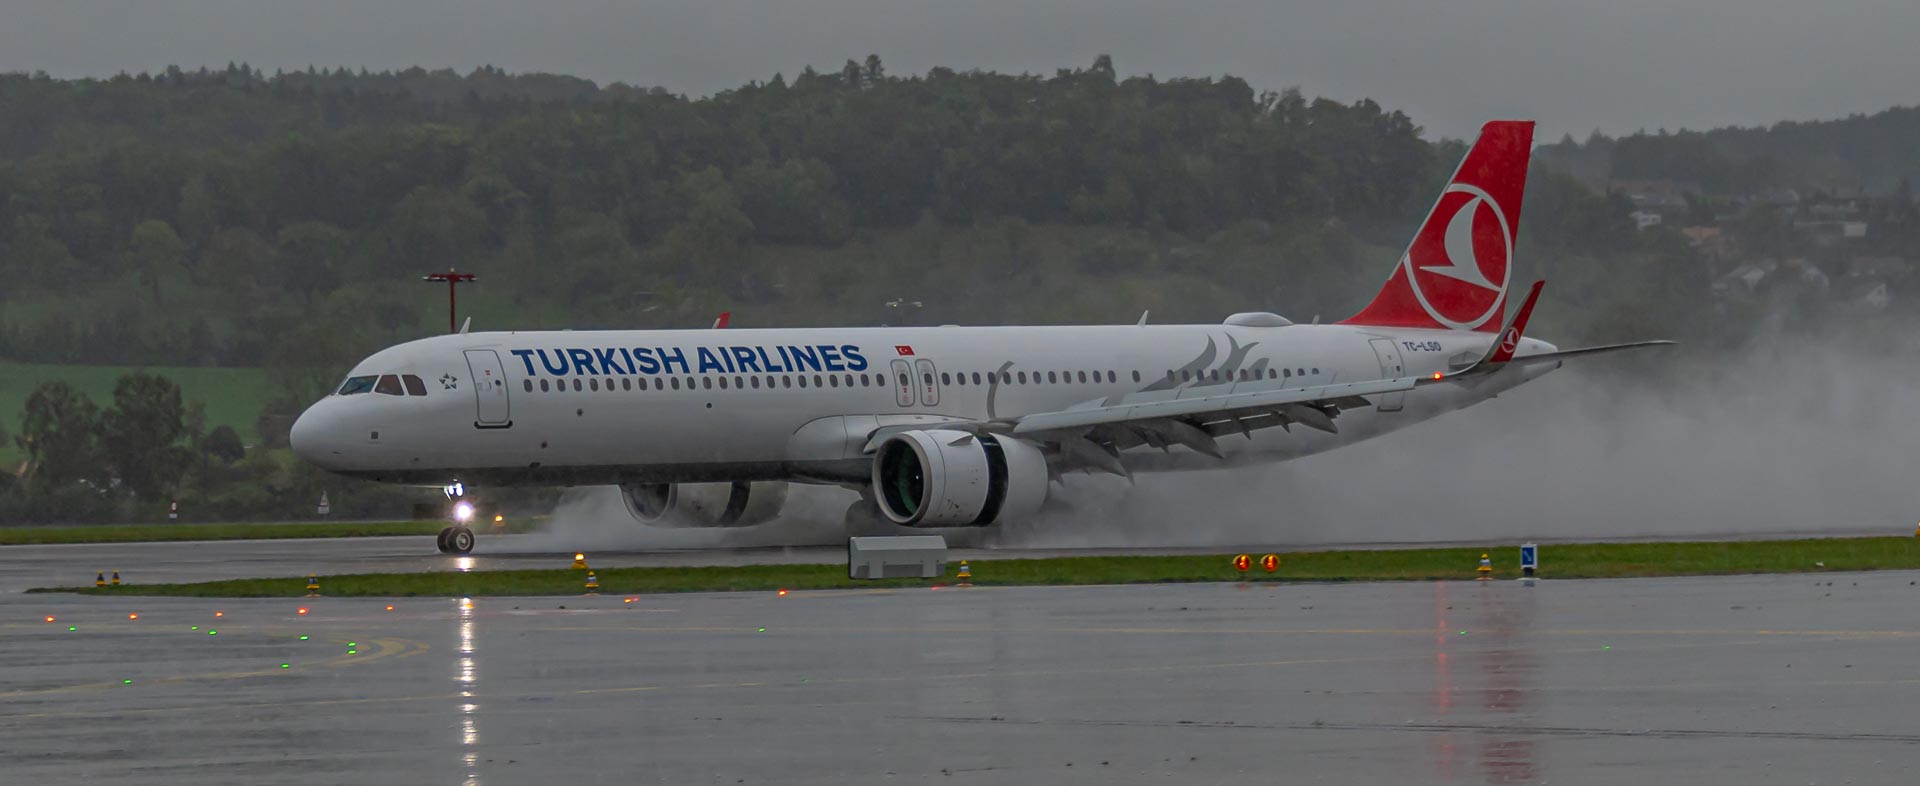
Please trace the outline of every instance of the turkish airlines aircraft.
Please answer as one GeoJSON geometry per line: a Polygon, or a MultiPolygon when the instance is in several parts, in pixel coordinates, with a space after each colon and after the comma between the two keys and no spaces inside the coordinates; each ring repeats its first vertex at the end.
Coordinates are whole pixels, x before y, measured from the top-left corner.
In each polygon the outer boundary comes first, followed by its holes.
{"type": "MultiPolygon", "coordinates": [[[[1062,474],[1076,471],[1118,474],[1214,468],[1286,460],[1374,437],[1477,402],[1550,372],[1568,358],[1671,342],[1641,342],[1567,351],[1521,334],[1542,284],[1536,283],[1510,322],[1502,323],[1531,144],[1532,122],[1488,122],[1375,300],[1339,324],[1299,325],[1272,313],[1240,313],[1207,325],[1056,326],[464,333],[416,340],[378,352],[356,366],[338,391],[308,408],[291,429],[292,446],[300,457],[335,473],[385,482],[441,486],[457,498],[468,485],[617,485],[636,520],[658,526],[745,526],[778,515],[789,483],[838,484],[863,495],[847,513],[850,529],[887,521],[911,527],[987,526],[1035,515],[1062,474]]],[[[464,522],[472,506],[456,503],[456,524],[442,532],[440,550],[466,554],[475,538],[464,522]]]]}

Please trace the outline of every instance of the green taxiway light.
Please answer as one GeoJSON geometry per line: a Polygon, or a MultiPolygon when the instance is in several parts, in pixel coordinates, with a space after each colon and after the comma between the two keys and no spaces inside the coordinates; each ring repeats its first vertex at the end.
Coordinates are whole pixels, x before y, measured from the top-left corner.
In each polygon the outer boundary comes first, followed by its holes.
{"type": "Polygon", "coordinates": [[[69,632],[77,631],[77,626],[71,626],[71,624],[68,628],[69,632]]]}
{"type": "Polygon", "coordinates": [[[198,631],[199,629],[197,625],[195,626],[191,626],[191,630],[194,631],[198,631]]]}
{"type": "Polygon", "coordinates": [[[290,668],[290,664],[288,663],[284,663],[280,665],[280,668],[284,669],[288,669],[290,668]]]}
{"type": "Polygon", "coordinates": [[[353,642],[349,641],[347,646],[351,648],[353,647],[357,647],[357,642],[353,642]]]}
{"type": "Polygon", "coordinates": [[[357,650],[350,649],[346,651],[348,652],[346,653],[350,655],[357,654],[357,650]]]}
{"type": "Polygon", "coordinates": [[[209,629],[207,632],[210,637],[218,634],[216,630],[209,629]]]}
{"type": "Polygon", "coordinates": [[[758,632],[765,632],[766,628],[762,627],[758,628],[758,632]]]}
{"type": "Polygon", "coordinates": [[[299,640],[304,641],[305,641],[309,640],[309,636],[305,635],[299,636],[299,640]]]}
{"type": "Polygon", "coordinates": [[[132,684],[132,680],[130,679],[123,679],[123,685],[128,685],[132,684]]]}

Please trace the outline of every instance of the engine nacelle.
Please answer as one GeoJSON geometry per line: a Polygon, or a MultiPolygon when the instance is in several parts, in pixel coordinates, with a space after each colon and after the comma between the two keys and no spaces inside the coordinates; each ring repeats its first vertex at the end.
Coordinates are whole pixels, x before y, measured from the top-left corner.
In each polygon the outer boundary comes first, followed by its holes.
{"type": "Polygon", "coordinates": [[[941,429],[902,432],[889,436],[878,446],[873,463],[872,483],[878,505],[884,515],[896,524],[919,527],[981,526],[1034,515],[1046,499],[1050,478],[1044,458],[1037,447],[1017,439],[941,429]]]}
{"type": "Polygon", "coordinates": [[[787,498],[788,484],[780,481],[742,482],[728,483],[624,484],[619,487],[624,504],[635,519],[649,526],[669,528],[742,527],[764,523],[778,516],[787,498]]]}

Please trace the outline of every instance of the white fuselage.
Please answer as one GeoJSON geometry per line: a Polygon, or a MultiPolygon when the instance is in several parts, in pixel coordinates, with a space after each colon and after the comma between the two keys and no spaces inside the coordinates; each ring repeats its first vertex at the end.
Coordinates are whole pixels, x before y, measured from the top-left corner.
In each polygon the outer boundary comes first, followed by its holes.
{"type": "MultiPolygon", "coordinates": [[[[1107,326],[493,332],[439,336],[397,345],[365,359],[348,379],[376,378],[367,392],[329,395],[301,416],[291,434],[298,455],[329,470],[383,481],[440,485],[456,480],[491,485],[540,485],[777,480],[857,485],[868,479],[868,437],[882,426],[1002,420],[1084,406],[1415,376],[1455,370],[1486,352],[1494,333],[1330,325],[1107,326]],[[417,377],[397,388],[378,379],[387,375],[417,377]]],[[[1282,460],[1349,444],[1475,403],[1556,367],[1543,364],[1493,375],[1472,386],[1435,385],[1374,397],[1374,407],[1341,415],[1337,434],[1302,428],[1261,430],[1220,440],[1224,460],[1180,448],[1127,450],[1119,457],[1130,471],[1183,470],[1282,460]]],[[[1523,338],[1520,356],[1552,351],[1551,344],[1523,338]]]]}

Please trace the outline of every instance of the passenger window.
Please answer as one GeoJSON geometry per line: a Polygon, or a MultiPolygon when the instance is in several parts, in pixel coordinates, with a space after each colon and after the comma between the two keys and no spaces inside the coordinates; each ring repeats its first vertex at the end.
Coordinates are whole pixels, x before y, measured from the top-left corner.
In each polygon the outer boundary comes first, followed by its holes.
{"type": "Polygon", "coordinates": [[[542,392],[548,392],[550,388],[549,380],[544,379],[539,380],[539,387],[542,392]]]}
{"type": "Polygon", "coordinates": [[[643,377],[637,381],[637,386],[639,390],[644,391],[648,389],[648,379],[643,377]]]}
{"type": "Polygon", "coordinates": [[[783,388],[792,388],[792,380],[790,376],[784,375],[781,378],[783,388]]]}
{"type": "MultiPolygon", "coordinates": [[[[849,374],[850,375],[843,375],[844,383],[846,387],[850,388],[854,387],[854,376],[849,374]]],[[[864,375],[862,375],[862,379],[864,380],[864,375]]]]}
{"type": "Polygon", "coordinates": [[[599,392],[599,383],[597,378],[588,379],[588,386],[591,391],[595,392],[599,392]]]}
{"type": "Polygon", "coordinates": [[[813,379],[814,387],[818,388],[824,386],[824,380],[822,375],[816,374],[813,379]]]}
{"type": "Polygon", "coordinates": [[[1316,375],[1320,375],[1320,371],[1317,367],[1311,369],[1312,374],[1316,375]]]}
{"type": "Polygon", "coordinates": [[[899,373],[899,385],[904,388],[910,386],[910,378],[904,373],[899,373]]]}
{"type": "Polygon", "coordinates": [[[1268,372],[1268,378],[1273,379],[1278,378],[1279,375],[1277,370],[1269,367],[1268,372]]]}
{"type": "Polygon", "coordinates": [[[724,377],[719,377],[719,387],[724,390],[728,388],[728,380],[724,377]]]}
{"type": "Polygon", "coordinates": [[[577,378],[572,381],[572,391],[579,392],[583,390],[583,382],[577,378]]]}
{"type": "Polygon", "coordinates": [[[632,378],[622,378],[621,382],[623,391],[632,391],[632,378]]]}
{"type": "Polygon", "coordinates": [[[776,377],[772,375],[767,375],[765,378],[765,387],[770,390],[776,388],[776,377]]]}
{"type": "Polygon", "coordinates": [[[830,383],[831,387],[837,388],[840,386],[840,382],[839,377],[829,375],[828,380],[830,383]]]}
{"type": "Polygon", "coordinates": [[[952,385],[951,375],[946,372],[942,372],[941,375],[942,385],[952,385]]]}
{"type": "Polygon", "coordinates": [[[533,382],[531,379],[523,380],[523,387],[526,392],[533,392],[533,382]]]}
{"type": "Polygon", "coordinates": [[[402,375],[402,380],[409,396],[423,396],[427,395],[427,391],[423,381],[418,376],[410,374],[402,375]]]}
{"type": "Polygon", "coordinates": [[[1296,376],[1305,376],[1307,371],[1303,368],[1296,368],[1295,371],[1296,376]]]}
{"type": "Polygon", "coordinates": [[[803,389],[808,388],[807,379],[804,375],[797,375],[798,386],[803,389]]]}
{"type": "Polygon", "coordinates": [[[337,393],[340,395],[351,395],[369,392],[375,385],[378,376],[366,376],[352,377],[345,381],[337,393]]]}
{"type": "Polygon", "coordinates": [[[1180,370],[1180,378],[1182,382],[1191,381],[1190,371],[1186,370],[1180,370]]]}
{"type": "Polygon", "coordinates": [[[1017,378],[1020,384],[1026,384],[1027,380],[1026,376],[1026,372],[1022,371],[1017,373],[1017,378]]]}
{"type": "Polygon", "coordinates": [[[859,376],[861,387],[871,387],[872,383],[872,378],[865,374],[860,374],[859,376]]]}
{"type": "Polygon", "coordinates": [[[1079,382],[1083,384],[1087,383],[1087,376],[1085,371],[1078,371],[1077,374],[1079,382]]]}
{"type": "Polygon", "coordinates": [[[374,390],[377,393],[396,396],[403,396],[405,394],[398,376],[389,374],[380,376],[374,390]]]}
{"type": "Polygon", "coordinates": [[[1137,383],[1142,381],[1141,374],[1137,369],[1132,372],[1132,378],[1133,382],[1137,383]]]}
{"type": "Polygon", "coordinates": [[[711,390],[713,387],[713,378],[709,377],[701,377],[701,385],[703,389],[711,390]]]}
{"type": "Polygon", "coordinates": [[[1292,369],[1284,369],[1284,375],[1287,379],[1292,377],[1292,369]]]}

